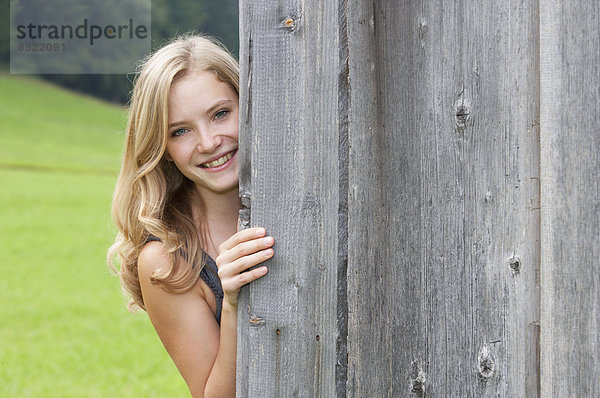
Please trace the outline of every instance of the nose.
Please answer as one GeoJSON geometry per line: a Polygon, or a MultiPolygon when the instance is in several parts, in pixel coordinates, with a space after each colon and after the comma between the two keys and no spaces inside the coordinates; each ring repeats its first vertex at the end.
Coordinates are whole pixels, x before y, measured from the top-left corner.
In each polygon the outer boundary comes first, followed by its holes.
{"type": "Polygon", "coordinates": [[[215,152],[218,147],[220,146],[221,142],[219,135],[211,133],[210,129],[203,128],[205,129],[199,129],[197,144],[197,150],[202,153],[211,153],[215,152]]]}

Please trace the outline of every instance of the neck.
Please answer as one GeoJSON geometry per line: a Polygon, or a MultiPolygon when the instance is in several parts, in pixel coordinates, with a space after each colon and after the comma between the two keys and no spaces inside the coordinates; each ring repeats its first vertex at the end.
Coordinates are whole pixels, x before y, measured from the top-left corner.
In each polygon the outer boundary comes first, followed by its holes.
{"type": "Polygon", "coordinates": [[[218,253],[218,249],[219,245],[238,231],[237,230],[239,210],[242,208],[237,187],[227,192],[221,193],[217,193],[198,187],[197,189],[204,205],[204,215],[210,239],[209,246],[203,249],[214,259],[218,253]]]}

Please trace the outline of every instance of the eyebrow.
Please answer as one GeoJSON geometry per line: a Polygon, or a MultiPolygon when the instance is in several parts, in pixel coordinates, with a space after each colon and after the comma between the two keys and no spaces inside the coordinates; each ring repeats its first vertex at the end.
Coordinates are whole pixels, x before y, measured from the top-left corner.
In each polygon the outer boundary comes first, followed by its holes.
{"type": "MultiPolygon", "coordinates": [[[[210,114],[220,107],[226,105],[233,103],[234,102],[230,99],[221,99],[214,104],[205,111],[205,113],[210,114]]],[[[184,120],[185,121],[179,121],[171,123],[168,125],[168,129],[170,129],[180,125],[185,124],[188,122],[184,120]]]]}

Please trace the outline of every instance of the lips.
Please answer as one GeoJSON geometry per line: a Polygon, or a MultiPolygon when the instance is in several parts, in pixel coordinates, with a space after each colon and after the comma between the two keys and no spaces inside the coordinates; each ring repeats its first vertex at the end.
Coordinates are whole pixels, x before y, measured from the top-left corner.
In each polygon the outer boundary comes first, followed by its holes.
{"type": "Polygon", "coordinates": [[[222,165],[229,161],[234,155],[236,151],[236,149],[225,154],[218,158],[211,161],[200,164],[200,167],[208,169],[217,167],[222,165]]]}

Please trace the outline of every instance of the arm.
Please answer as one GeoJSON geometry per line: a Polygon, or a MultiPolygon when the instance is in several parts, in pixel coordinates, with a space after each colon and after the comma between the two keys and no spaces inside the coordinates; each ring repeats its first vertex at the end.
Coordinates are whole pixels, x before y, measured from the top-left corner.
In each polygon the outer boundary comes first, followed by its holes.
{"type": "Polygon", "coordinates": [[[258,234],[254,228],[238,232],[222,244],[216,261],[218,266],[224,294],[220,328],[215,319],[200,285],[202,281],[198,280],[193,288],[186,293],[176,294],[166,292],[159,286],[150,283],[150,277],[157,269],[166,269],[170,267],[170,260],[161,242],[150,242],[143,248],[138,261],[138,270],[145,306],[151,321],[166,349],[182,375],[194,397],[215,396],[224,397],[235,396],[235,377],[237,333],[237,297],[242,286],[266,274],[266,266],[247,272],[242,272],[272,256],[272,250],[265,252],[266,248],[273,245],[263,243],[264,232],[258,234]]]}

